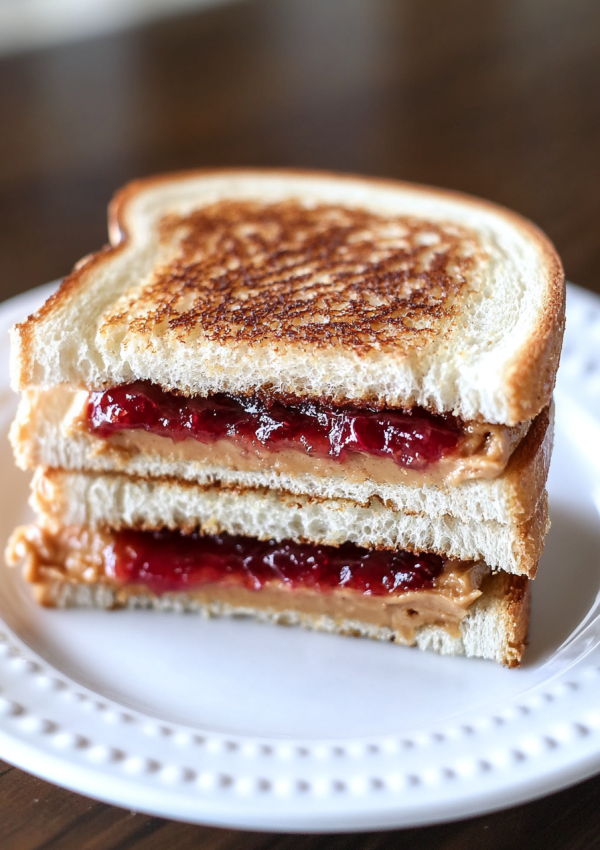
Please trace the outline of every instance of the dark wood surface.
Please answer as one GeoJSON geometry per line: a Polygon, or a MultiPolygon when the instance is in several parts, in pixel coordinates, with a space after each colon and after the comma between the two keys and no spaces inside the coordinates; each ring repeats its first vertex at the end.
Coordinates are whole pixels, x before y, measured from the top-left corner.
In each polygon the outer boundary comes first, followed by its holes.
{"type": "MultiPolygon", "coordinates": [[[[396,177],[456,188],[498,201],[532,218],[551,236],[562,255],[568,278],[600,293],[600,4],[591,0],[248,0],[79,44],[0,59],[0,299],[67,273],[76,259],[105,242],[105,207],[114,189],[132,177],[170,169],[216,165],[298,165],[396,177]]],[[[241,832],[185,825],[120,810],[55,787],[0,762],[0,849],[9,850],[208,848],[432,848],[582,848],[600,847],[600,778],[515,809],[454,824],[379,834],[305,837],[241,832]]]]}

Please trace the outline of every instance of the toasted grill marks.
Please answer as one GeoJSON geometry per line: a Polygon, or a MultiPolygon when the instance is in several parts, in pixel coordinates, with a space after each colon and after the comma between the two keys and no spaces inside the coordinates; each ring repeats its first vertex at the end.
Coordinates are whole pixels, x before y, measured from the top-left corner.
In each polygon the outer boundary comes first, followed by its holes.
{"type": "MultiPolygon", "coordinates": [[[[424,344],[430,337],[449,332],[466,286],[466,279],[480,251],[476,236],[464,228],[408,217],[385,218],[364,211],[325,205],[307,207],[293,200],[268,205],[243,201],[221,201],[182,217],[172,215],[161,222],[162,245],[176,244],[175,258],[156,273],[152,282],[140,292],[132,294],[126,309],[130,333],[153,334],[169,331],[186,340],[192,331],[207,340],[223,343],[307,342],[319,346],[344,345],[363,351],[388,344],[405,349],[424,344]]],[[[107,319],[108,324],[124,322],[126,314],[121,310],[107,319]]]]}

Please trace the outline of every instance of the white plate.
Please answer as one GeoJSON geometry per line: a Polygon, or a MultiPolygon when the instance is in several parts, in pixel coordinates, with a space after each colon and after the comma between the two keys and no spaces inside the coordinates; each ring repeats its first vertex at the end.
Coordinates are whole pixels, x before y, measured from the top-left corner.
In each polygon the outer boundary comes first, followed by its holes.
{"type": "MultiPolygon", "coordinates": [[[[573,287],[569,292],[567,335],[557,391],[556,445],[549,485],[553,526],[534,587],[530,643],[522,669],[510,671],[489,662],[437,656],[395,646],[233,620],[212,620],[154,612],[47,611],[35,607],[17,571],[0,570],[0,756],[34,774],[92,797],[160,816],[233,827],[305,831],[374,829],[449,820],[519,803],[585,778],[600,769],[600,522],[600,299],[573,287]]],[[[7,443],[1,441],[0,460],[2,472],[0,537],[6,539],[15,524],[28,519],[26,476],[15,470],[7,443]]],[[[0,428],[7,429],[16,402],[8,387],[8,325],[38,305],[46,288],[10,301],[0,309],[0,428]]]]}

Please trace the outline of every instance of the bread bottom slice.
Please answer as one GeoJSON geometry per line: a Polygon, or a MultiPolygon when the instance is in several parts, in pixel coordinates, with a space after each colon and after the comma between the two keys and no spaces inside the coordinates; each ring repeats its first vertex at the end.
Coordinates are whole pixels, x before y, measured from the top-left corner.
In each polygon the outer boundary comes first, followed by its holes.
{"type": "Polygon", "coordinates": [[[52,577],[36,585],[37,598],[46,605],[62,608],[81,607],[105,609],[131,608],[178,612],[196,612],[208,617],[218,616],[251,617],[260,621],[286,625],[299,625],[313,630],[393,642],[434,651],[443,655],[459,655],[492,660],[510,667],[519,666],[524,652],[529,619],[530,582],[526,578],[497,573],[487,576],[481,588],[482,594],[469,608],[463,620],[456,626],[449,628],[436,624],[422,624],[408,638],[406,632],[382,625],[375,604],[370,617],[366,604],[348,611],[349,616],[340,616],[333,608],[334,594],[317,594],[299,589],[292,591],[255,591],[239,587],[230,587],[214,584],[183,592],[166,593],[159,596],[140,586],[120,586],[100,581],[86,583],[52,577]]]}

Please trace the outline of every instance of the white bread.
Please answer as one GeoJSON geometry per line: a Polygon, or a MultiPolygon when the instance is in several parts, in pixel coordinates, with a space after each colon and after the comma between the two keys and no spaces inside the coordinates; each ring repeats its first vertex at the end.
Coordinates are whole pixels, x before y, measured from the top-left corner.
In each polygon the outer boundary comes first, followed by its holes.
{"type": "Polygon", "coordinates": [[[320,499],[283,493],[268,489],[248,489],[202,486],[170,479],[141,479],[119,474],[92,474],[39,469],[34,477],[32,503],[43,525],[54,528],[77,526],[152,530],[164,527],[189,531],[199,528],[208,533],[225,532],[258,538],[339,545],[346,541],[369,547],[428,551],[463,560],[483,560],[489,567],[532,578],[535,574],[548,524],[547,499],[544,493],[532,518],[520,525],[502,525],[493,520],[465,523],[449,515],[435,517],[391,509],[374,497],[365,507],[344,499],[320,499]]]}
{"type": "MultiPolygon", "coordinates": [[[[406,643],[404,637],[388,628],[382,628],[365,621],[337,619],[319,613],[314,615],[294,610],[293,603],[282,609],[256,607],[251,604],[242,607],[229,604],[227,588],[215,588],[207,593],[169,593],[159,597],[142,590],[126,593],[103,583],[87,584],[58,580],[48,582],[37,588],[41,600],[47,605],[65,608],[72,607],[86,607],[108,609],[123,607],[134,608],[150,608],[181,613],[189,611],[201,613],[206,616],[249,616],[264,621],[288,625],[298,625],[326,632],[406,643]]],[[[431,650],[444,655],[462,655],[492,660],[510,667],[518,666],[524,652],[529,616],[529,580],[498,573],[487,581],[483,595],[471,606],[459,626],[460,634],[455,636],[441,626],[421,626],[415,634],[414,645],[423,650],[431,650]]],[[[289,594],[291,601],[297,596],[289,594]]]]}
{"type": "Polygon", "coordinates": [[[260,387],[271,392],[346,401],[365,400],[394,407],[417,404],[464,418],[511,425],[534,418],[550,402],[560,351],[564,318],[564,279],[559,259],[549,241],[529,222],[498,206],[457,194],[398,182],[294,171],[222,170],[171,175],[135,182],[117,194],[110,211],[111,247],[83,261],[41,310],[13,330],[12,375],[14,389],[67,383],[75,387],[100,388],[139,379],[201,397],[213,392],[248,393],[260,387]],[[215,245],[205,236],[207,215],[212,227],[225,208],[226,214],[215,238],[217,265],[207,265],[215,245]],[[248,228],[260,231],[268,246],[258,249],[248,228]],[[245,225],[235,219],[236,203],[244,205],[245,225]]]}
{"type": "MultiPolygon", "coordinates": [[[[543,495],[548,472],[553,440],[553,409],[544,411],[537,417],[526,436],[513,453],[504,473],[495,479],[474,479],[453,486],[426,484],[420,487],[376,482],[372,480],[352,481],[345,477],[343,464],[337,476],[322,477],[308,474],[283,474],[274,467],[255,472],[245,472],[223,466],[149,452],[131,452],[112,447],[110,440],[101,440],[82,428],[70,428],[67,414],[72,396],[69,391],[53,389],[46,393],[34,391],[24,393],[11,432],[11,438],[18,466],[30,470],[39,465],[59,469],[94,472],[119,472],[138,478],[170,478],[206,486],[220,484],[227,487],[268,488],[321,499],[344,499],[365,506],[375,497],[392,509],[438,518],[453,517],[465,523],[494,522],[502,526],[520,526],[533,516],[543,495]]],[[[162,448],[172,446],[172,441],[164,439],[162,448]]]]}

